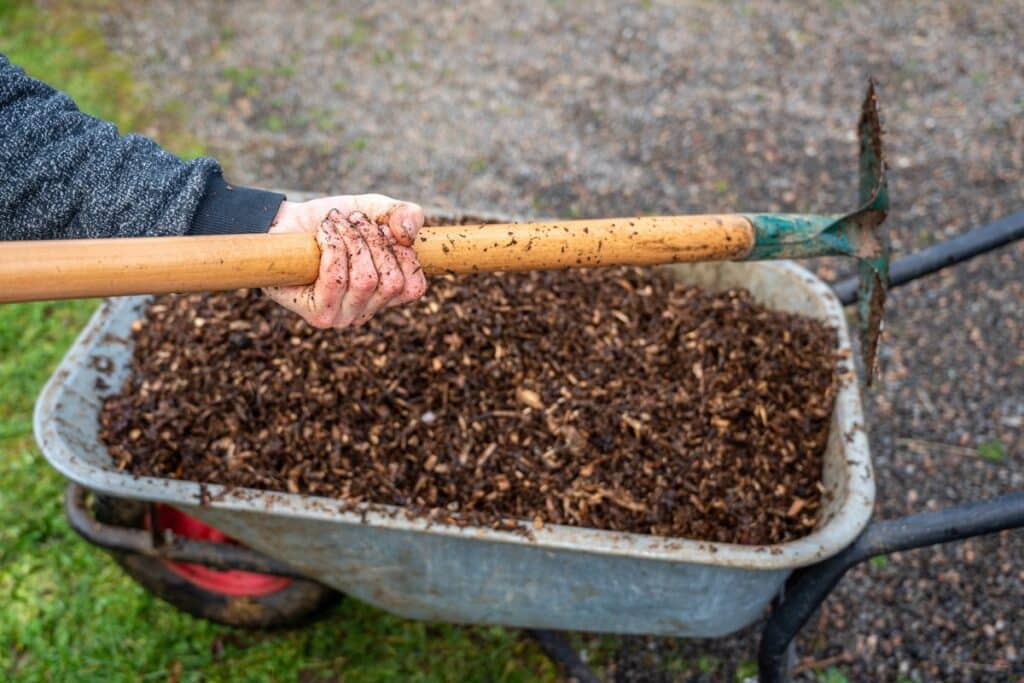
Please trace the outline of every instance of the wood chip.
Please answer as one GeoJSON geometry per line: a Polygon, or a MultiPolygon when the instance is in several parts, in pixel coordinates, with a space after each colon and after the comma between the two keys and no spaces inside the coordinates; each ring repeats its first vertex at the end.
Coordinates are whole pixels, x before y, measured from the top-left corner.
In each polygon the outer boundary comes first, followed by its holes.
{"type": "Polygon", "coordinates": [[[674,282],[663,270],[615,269],[434,278],[423,302],[386,311],[361,329],[341,331],[315,330],[256,291],[157,297],[132,332],[135,343],[129,376],[120,393],[107,399],[101,415],[101,435],[118,468],[136,474],[341,498],[348,504],[389,504],[435,520],[500,528],[558,524],[747,544],[781,543],[809,533],[820,511],[822,460],[836,388],[835,332],[817,321],[763,308],[743,289],[713,294],[674,282]]]}

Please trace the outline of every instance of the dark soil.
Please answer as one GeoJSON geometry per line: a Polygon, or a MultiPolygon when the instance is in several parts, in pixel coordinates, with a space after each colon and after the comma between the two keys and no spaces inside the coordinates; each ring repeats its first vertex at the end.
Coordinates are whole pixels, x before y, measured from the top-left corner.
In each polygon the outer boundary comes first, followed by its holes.
{"type": "Polygon", "coordinates": [[[136,325],[132,373],[121,394],[108,399],[102,413],[102,436],[118,466],[133,473],[342,498],[349,502],[398,505],[440,521],[501,527],[525,518],[537,528],[552,523],[746,544],[779,543],[804,535],[815,525],[821,497],[821,462],[836,385],[835,332],[820,322],[762,308],[742,289],[714,295],[677,283],[665,272],[625,269],[435,278],[423,302],[386,312],[361,330],[316,331],[257,292],[158,297],[136,325]]]}

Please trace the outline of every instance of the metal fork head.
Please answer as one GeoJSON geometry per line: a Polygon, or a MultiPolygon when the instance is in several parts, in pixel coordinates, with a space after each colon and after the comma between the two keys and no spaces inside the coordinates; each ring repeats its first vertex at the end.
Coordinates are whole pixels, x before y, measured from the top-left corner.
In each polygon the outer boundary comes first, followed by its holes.
{"type": "Polygon", "coordinates": [[[890,248],[889,242],[881,227],[889,208],[889,200],[885,161],[882,146],[882,133],[874,81],[869,84],[862,106],[858,129],[860,149],[859,154],[859,192],[860,208],[839,221],[837,228],[845,232],[853,249],[852,255],[858,258],[860,279],[858,305],[862,354],[868,384],[872,384],[888,283],[890,248]]]}
{"type": "Polygon", "coordinates": [[[862,106],[858,126],[859,144],[859,208],[848,214],[744,214],[752,224],[755,234],[755,246],[744,258],[748,260],[802,258],[829,255],[844,255],[858,259],[860,276],[859,299],[860,335],[864,365],[868,383],[872,383],[888,282],[890,243],[881,228],[889,207],[886,167],[882,146],[882,134],[874,82],[870,81],[862,106]]]}

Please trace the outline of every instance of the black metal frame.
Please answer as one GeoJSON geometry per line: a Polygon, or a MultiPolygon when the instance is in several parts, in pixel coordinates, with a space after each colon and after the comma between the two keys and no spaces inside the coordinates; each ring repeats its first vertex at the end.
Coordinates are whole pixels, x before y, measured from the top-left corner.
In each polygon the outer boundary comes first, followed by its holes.
{"type": "MultiPolygon", "coordinates": [[[[1024,238],[1024,210],[988,224],[893,262],[889,272],[889,287],[894,288],[943,269],[957,264],[1024,238]]],[[[834,284],[833,289],[842,303],[848,305],[857,302],[859,279],[855,277],[834,284]]]]}
{"type": "Polygon", "coordinates": [[[64,499],[64,511],[70,527],[85,540],[92,544],[116,553],[133,553],[172,562],[188,562],[223,570],[231,569],[284,576],[304,579],[309,578],[284,563],[251,549],[225,543],[198,540],[175,536],[156,534],[146,529],[132,528],[104,523],[96,519],[88,509],[86,498],[88,491],[78,483],[70,482],[66,489],[64,499]]]}
{"type": "MultiPolygon", "coordinates": [[[[1024,490],[990,499],[895,519],[872,522],[853,543],[837,555],[792,573],[762,630],[758,659],[760,683],[780,683],[789,679],[795,637],[849,569],[873,556],[951,542],[1024,526],[1024,490]]],[[[252,550],[231,545],[173,537],[161,538],[147,531],[102,524],[86,510],[86,489],[72,482],[65,493],[65,512],[72,529],[91,543],[116,552],[131,552],[176,562],[192,562],[220,569],[236,569],[305,578],[283,563],[252,550]]],[[[895,287],[1024,238],[1024,212],[1017,213],[892,263],[889,287],[895,287]]],[[[550,631],[528,630],[548,657],[560,665],[568,679],[583,683],[597,683],[598,679],[563,634],[550,631]]],[[[841,303],[851,304],[857,301],[857,277],[833,285],[841,303]]]]}
{"type": "Polygon", "coordinates": [[[1009,529],[1024,527],[1024,490],[997,497],[987,501],[973,502],[940,510],[871,523],[854,543],[836,555],[817,564],[797,570],[790,577],[762,632],[758,658],[760,683],[778,683],[789,679],[789,665],[792,659],[788,652],[794,638],[848,570],[873,556],[957,541],[1009,529]]]}

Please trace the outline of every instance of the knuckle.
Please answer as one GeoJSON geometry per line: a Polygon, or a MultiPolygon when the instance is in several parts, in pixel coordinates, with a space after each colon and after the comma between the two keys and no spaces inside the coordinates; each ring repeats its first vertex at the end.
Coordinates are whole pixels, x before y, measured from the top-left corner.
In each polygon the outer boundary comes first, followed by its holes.
{"type": "Polygon", "coordinates": [[[425,278],[421,275],[414,279],[409,288],[410,294],[414,300],[421,297],[426,293],[428,286],[425,278]]]}
{"type": "Polygon", "coordinates": [[[316,311],[307,318],[309,324],[318,329],[328,329],[334,326],[334,316],[332,311],[324,309],[326,310],[316,311]]]}
{"type": "Polygon", "coordinates": [[[348,267],[348,260],[344,253],[336,253],[325,265],[322,271],[324,276],[328,276],[332,282],[339,283],[347,279],[348,267]]]}
{"type": "Polygon", "coordinates": [[[355,291],[361,294],[370,294],[377,290],[379,282],[377,274],[370,271],[370,273],[363,273],[355,277],[352,287],[355,291]]]}
{"type": "Polygon", "coordinates": [[[388,275],[381,283],[380,289],[383,294],[389,297],[392,297],[402,292],[405,287],[404,277],[400,273],[388,275]]]}
{"type": "Polygon", "coordinates": [[[326,227],[321,227],[317,232],[316,238],[321,251],[328,252],[336,259],[343,258],[346,253],[346,246],[344,241],[333,225],[326,227]]]}

